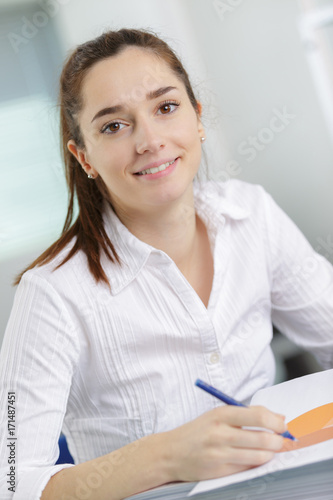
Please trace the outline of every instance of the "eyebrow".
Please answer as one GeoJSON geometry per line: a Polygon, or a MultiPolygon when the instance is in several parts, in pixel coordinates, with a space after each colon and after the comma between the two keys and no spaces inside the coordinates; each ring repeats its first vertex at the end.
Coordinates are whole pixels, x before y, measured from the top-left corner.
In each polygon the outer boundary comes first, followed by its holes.
{"type": "MultiPolygon", "coordinates": [[[[91,123],[95,120],[101,117],[109,114],[113,114],[118,112],[124,110],[124,106],[120,104],[118,105],[117,105],[101,109],[101,110],[96,113],[91,122],[91,123]]],[[[161,96],[173,90],[177,89],[177,87],[169,86],[165,87],[162,87],[155,90],[151,91],[146,95],[146,99],[148,100],[152,100],[161,96]]]]}

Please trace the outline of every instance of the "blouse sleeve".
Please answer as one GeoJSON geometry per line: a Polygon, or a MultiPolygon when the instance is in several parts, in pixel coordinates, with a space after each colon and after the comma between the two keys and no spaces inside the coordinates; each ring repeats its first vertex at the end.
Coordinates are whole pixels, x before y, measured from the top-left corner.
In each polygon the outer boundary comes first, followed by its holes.
{"type": "Polygon", "coordinates": [[[54,465],[58,457],[58,441],[66,408],[73,375],[79,354],[79,345],[77,335],[69,313],[59,295],[48,282],[33,271],[29,271],[23,276],[16,293],[12,310],[5,334],[1,351],[0,362],[0,494],[1,500],[38,500],[50,477],[63,468],[72,466],[72,464],[54,465]]]}
{"type": "Polygon", "coordinates": [[[272,320],[276,327],[292,341],[303,348],[312,352],[324,368],[331,368],[333,364],[333,267],[324,257],[316,253],[299,229],[277,205],[267,193],[265,199],[265,209],[272,282],[271,288],[272,320]]]}

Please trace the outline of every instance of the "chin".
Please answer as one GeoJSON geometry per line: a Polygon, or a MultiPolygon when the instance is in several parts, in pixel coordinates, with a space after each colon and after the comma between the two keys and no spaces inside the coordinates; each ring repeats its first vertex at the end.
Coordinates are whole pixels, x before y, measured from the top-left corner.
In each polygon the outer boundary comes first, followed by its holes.
{"type": "Polygon", "coordinates": [[[165,186],[161,188],[154,199],[154,204],[161,207],[165,205],[179,201],[183,199],[187,198],[188,193],[192,193],[193,179],[191,182],[181,186],[179,182],[176,186],[165,186]]]}

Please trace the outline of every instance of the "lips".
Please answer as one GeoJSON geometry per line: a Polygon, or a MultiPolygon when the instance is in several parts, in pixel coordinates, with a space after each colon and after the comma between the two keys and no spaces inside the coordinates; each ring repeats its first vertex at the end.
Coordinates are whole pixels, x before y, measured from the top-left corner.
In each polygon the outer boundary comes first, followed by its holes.
{"type": "Polygon", "coordinates": [[[142,169],[134,174],[135,175],[140,175],[155,174],[155,173],[163,171],[171,165],[178,159],[176,157],[175,159],[167,160],[160,160],[162,161],[152,163],[146,166],[142,169]]]}

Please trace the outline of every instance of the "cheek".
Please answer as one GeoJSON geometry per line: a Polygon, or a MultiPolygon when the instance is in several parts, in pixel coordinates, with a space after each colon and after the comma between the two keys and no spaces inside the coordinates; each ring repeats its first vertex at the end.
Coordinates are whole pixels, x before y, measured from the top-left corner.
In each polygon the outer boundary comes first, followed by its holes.
{"type": "Polygon", "coordinates": [[[201,143],[197,127],[191,123],[190,122],[186,128],[185,126],[183,132],[184,136],[184,144],[185,142],[188,148],[188,152],[195,156],[201,153],[201,143]]]}
{"type": "Polygon", "coordinates": [[[198,142],[200,145],[200,139],[198,134],[198,130],[193,121],[188,120],[190,121],[183,123],[178,127],[174,131],[174,137],[177,142],[182,144],[185,148],[189,147],[193,148],[198,142]]]}
{"type": "Polygon", "coordinates": [[[107,144],[102,147],[98,148],[93,157],[94,164],[96,169],[99,170],[100,174],[108,177],[117,176],[121,175],[124,170],[126,163],[126,156],[128,153],[128,148],[118,148],[113,145],[110,148],[107,144]]]}
{"type": "Polygon", "coordinates": [[[191,115],[192,116],[189,116],[185,123],[183,127],[183,131],[187,136],[189,141],[195,142],[200,139],[199,138],[199,134],[198,129],[199,127],[196,115],[195,117],[191,115]]]}

